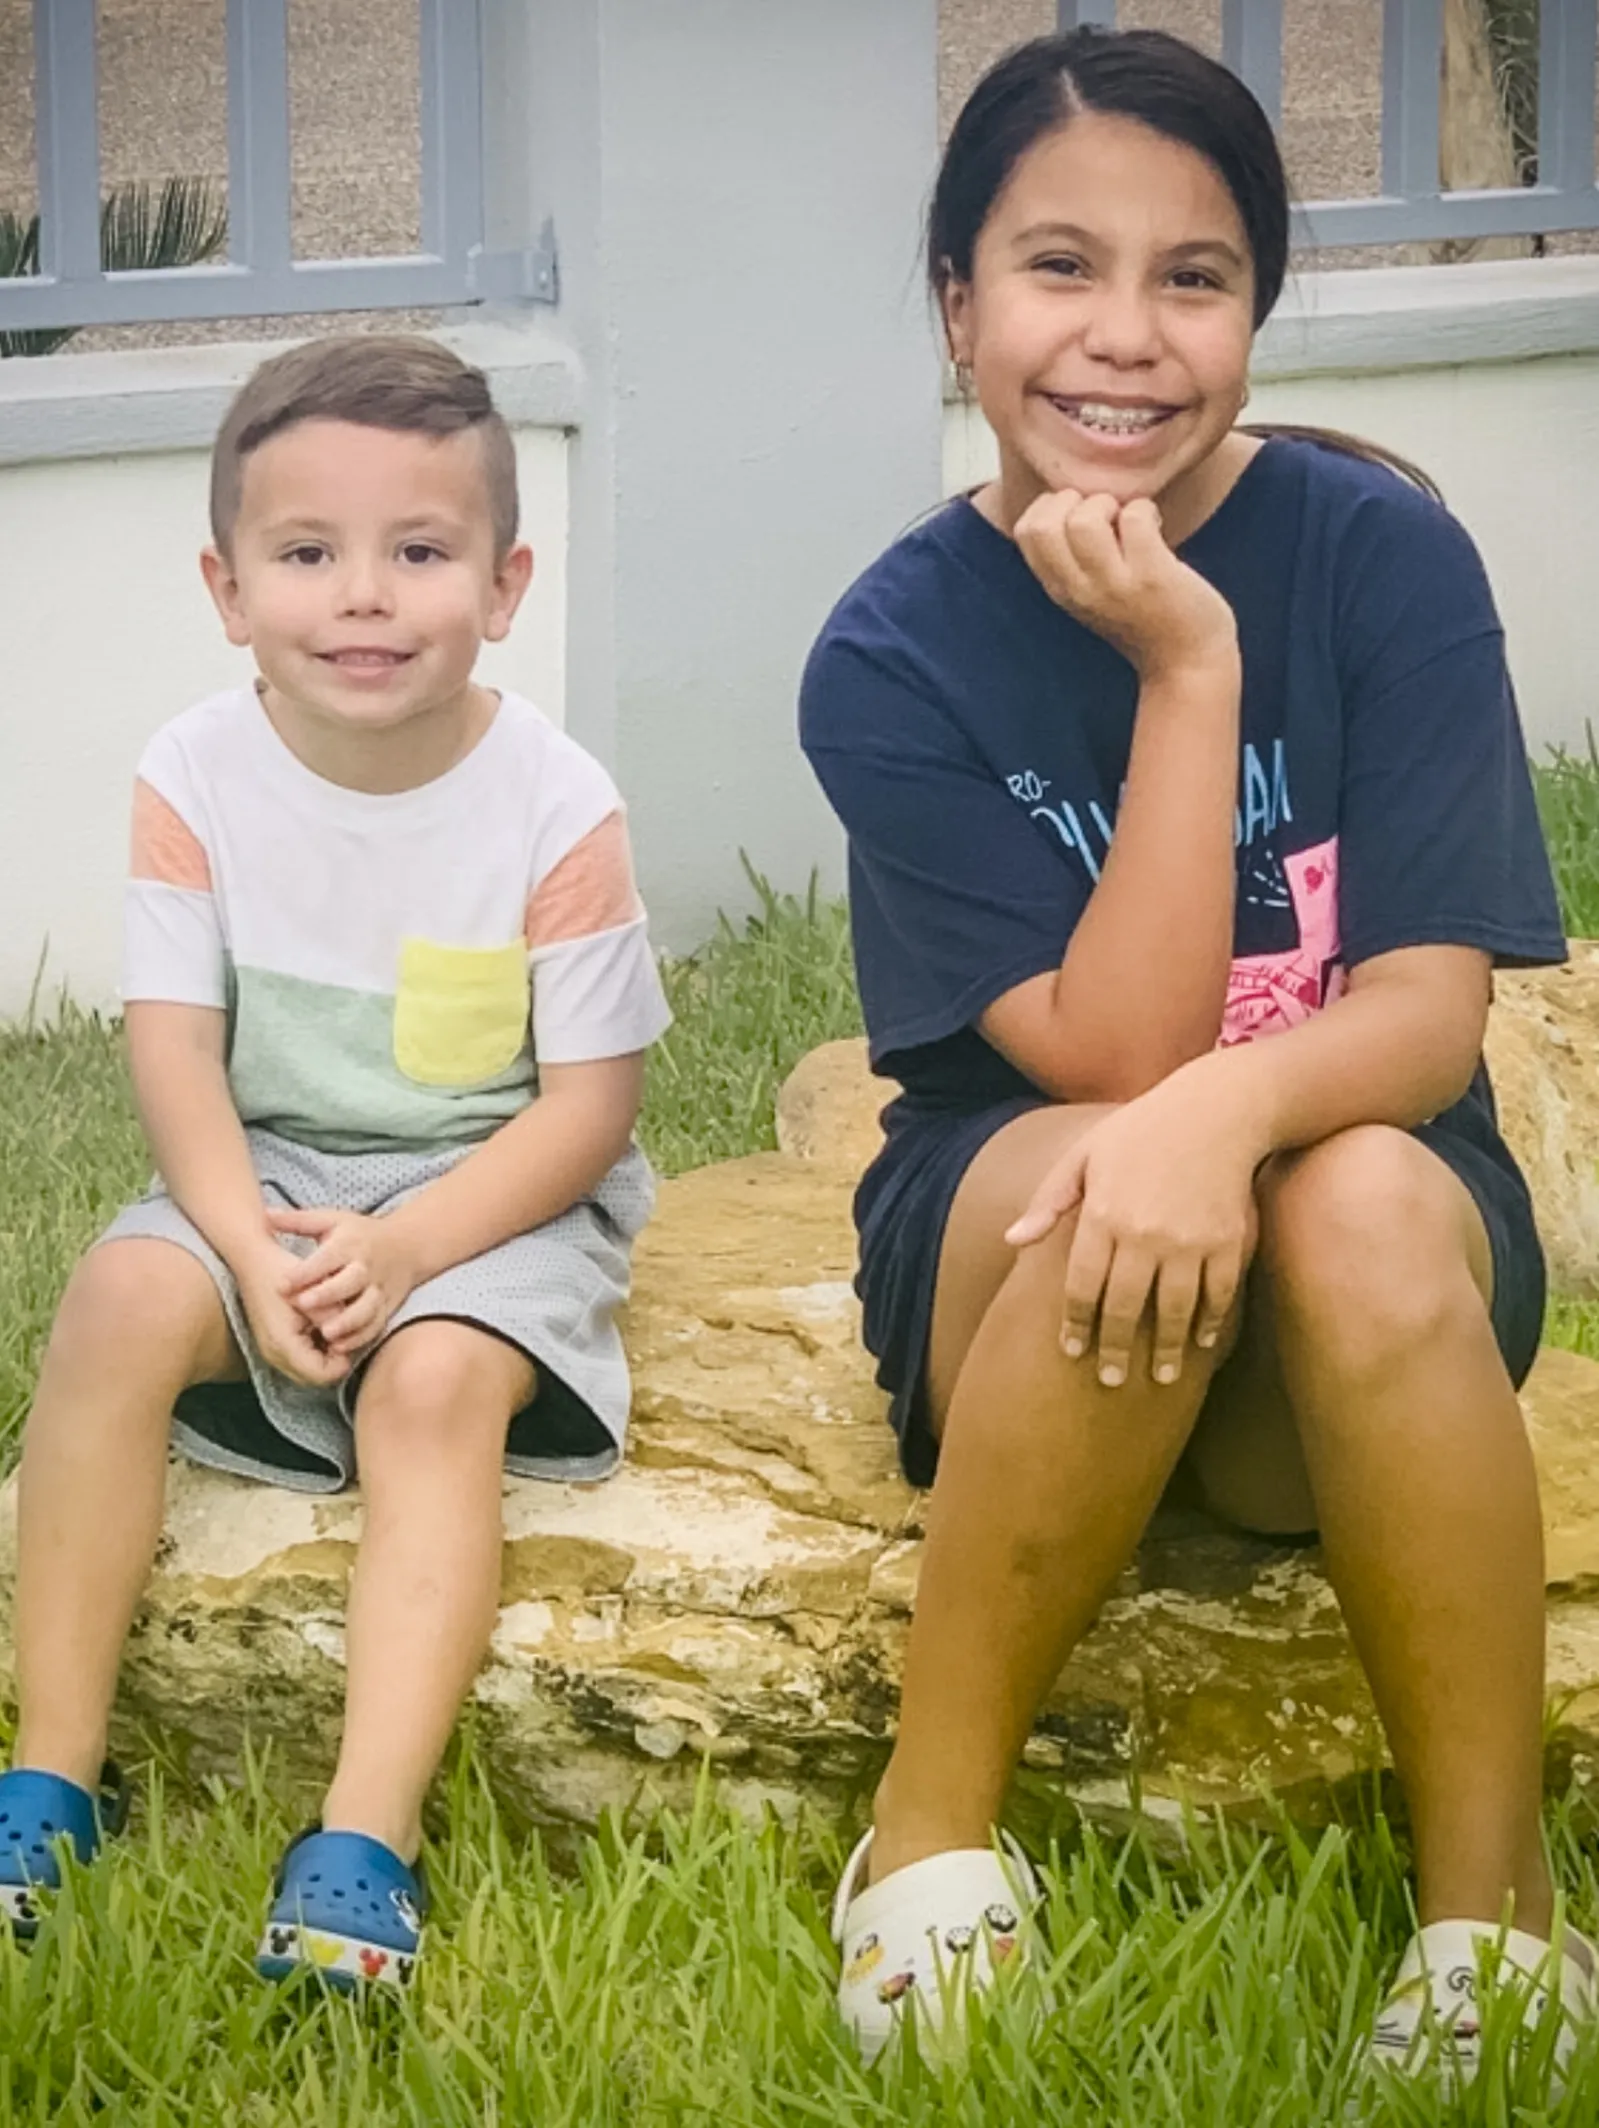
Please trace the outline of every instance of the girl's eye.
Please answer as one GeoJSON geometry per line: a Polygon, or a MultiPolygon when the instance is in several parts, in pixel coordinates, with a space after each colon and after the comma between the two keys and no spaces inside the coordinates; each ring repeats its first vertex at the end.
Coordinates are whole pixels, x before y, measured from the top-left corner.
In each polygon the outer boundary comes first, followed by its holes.
{"type": "Polygon", "coordinates": [[[1079,276],[1084,270],[1081,261],[1068,255],[1052,255],[1034,261],[1035,269],[1056,277],[1069,278],[1079,276]]]}
{"type": "Polygon", "coordinates": [[[421,565],[435,559],[443,558],[442,550],[434,545],[418,541],[406,542],[401,551],[402,557],[408,564],[421,565]]]}
{"type": "Polygon", "coordinates": [[[1172,274],[1173,283],[1180,288],[1191,290],[1219,291],[1222,285],[1216,276],[1201,269],[1193,268],[1182,268],[1172,274]]]}

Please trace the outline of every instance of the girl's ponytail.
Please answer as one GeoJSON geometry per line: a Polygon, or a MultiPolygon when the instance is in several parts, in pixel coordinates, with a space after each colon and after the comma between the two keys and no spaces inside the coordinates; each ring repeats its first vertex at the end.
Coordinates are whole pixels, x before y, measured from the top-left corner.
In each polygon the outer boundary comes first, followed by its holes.
{"type": "Polygon", "coordinates": [[[1263,439],[1282,437],[1303,441],[1386,468],[1440,503],[1444,500],[1438,485],[1426,471],[1399,453],[1346,432],[1310,424],[1290,423],[1240,423],[1239,432],[1263,439]]]}

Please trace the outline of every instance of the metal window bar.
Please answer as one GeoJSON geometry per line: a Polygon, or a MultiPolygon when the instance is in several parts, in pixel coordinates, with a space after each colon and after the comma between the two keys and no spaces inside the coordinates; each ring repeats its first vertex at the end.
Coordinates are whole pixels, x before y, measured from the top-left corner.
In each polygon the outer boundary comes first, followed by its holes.
{"type": "Polygon", "coordinates": [[[485,185],[479,0],[419,0],[423,250],[410,256],[298,261],[292,255],[290,208],[292,174],[286,0],[227,0],[229,254],[225,263],[152,271],[108,273],[101,269],[96,0],[34,0],[35,89],[41,270],[36,276],[0,279],[0,327],[8,330],[233,317],[471,305],[489,300],[554,301],[557,287],[553,234],[549,227],[525,250],[489,254],[483,243],[485,185]]]}
{"type": "MultiPolygon", "coordinates": [[[[1292,237],[1296,248],[1316,248],[1505,235],[1534,235],[1599,228],[1599,187],[1595,171],[1595,68],[1599,50],[1599,11],[1594,0],[1540,0],[1538,182],[1522,187],[1443,192],[1440,188],[1439,133],[1443,21],[1441,0],[1384,0],[1383,41],[1382,195],[1372,199],[1306,202],[1293,208],[1292,237]]],[[[1222,0],[1223,58],[1248,84],[1275,121],[1281,105],[1283,0],[1222,0]]],[[[1062,31],[1088,23],[1114,27],[1117,0],[1058,0],[1057,19],[1062,31]]]]}

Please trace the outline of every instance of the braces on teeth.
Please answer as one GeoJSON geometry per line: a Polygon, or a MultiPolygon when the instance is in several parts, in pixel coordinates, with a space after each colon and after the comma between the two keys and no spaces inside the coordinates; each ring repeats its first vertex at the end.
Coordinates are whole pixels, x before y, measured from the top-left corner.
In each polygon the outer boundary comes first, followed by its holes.
{"type": "Polygon", "coordinates": [[[1130,432],[1151,427],[1163,417],[1159,411],[1151,409],[1118,409],[1094,403],[1083,403],[1075,411],[1075,418],[1085,425],[1113,431],[1130,432]]]}

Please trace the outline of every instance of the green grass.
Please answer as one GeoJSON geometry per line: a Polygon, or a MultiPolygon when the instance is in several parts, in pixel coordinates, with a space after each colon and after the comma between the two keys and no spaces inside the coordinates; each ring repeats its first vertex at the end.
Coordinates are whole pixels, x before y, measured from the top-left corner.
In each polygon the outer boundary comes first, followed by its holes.
{"type": "MultiPolygon", "coordinates": [[[[839,1849],[826,1830],[744,1826],[707,1798],[694,1814],[555,1839],[510,1826],[475,1777],[469,1741],[455,1754],[435,1824],[436,1948],[415,1999],[365,2008],[312,1995],[299,2006],[257,1983],[249,1967],[274,1857],[292,1829],[259,1768],[241,1788],[184,1789],[153,1756],[129,1838],[73,1883],[30,1958],[0,1938],[0,2123],[127,2124],[127,2128],[387,2128],[558,2128],[764,2128],[1057,2122],[1105,2128],[1302,2128],[1345,2121],[1357,2044],[1410,1924],[1404,1842],[1377,1812],[1317,1835],[1190,1829],[1186,1844],[1078,1832],[1050,1861],[1048,2022],[1031,2034],[1022,1999],[981,2034],[964,2073],[905,2059],[866,2073],[834,2027],[824,1913],[839,1849]]],[[[0,1027],[0,1468],[9,1462],[50,1313],[73,1259],[147,1173],[114,1026],[64,1007],[49,1024],[0,1027]]],[[[666,1173],[772,1143],[771,1096],[798,1054],[860,1025],[841,910],[761,892],[756,917],[665,972],[678,1023],[653,1060],[642,1135],[666,1173]]],[[[1587,2124],[1599,2116],[1599,2052],[1589,2050],[1564,2101],[1547,2105],[1535,2062],[1515,2082],[1501,2062],[1458,2109],[1424,2085],[1368,2100],[1359,2118],[1397,2124],[1587,2124]]],[[[1571,930],[1599,935],[1599,761],[1560,760],[1539,778],[1571,930]]],[[[1557,1871],[1579,1925],[1599,1921],[1599,1836],[1583,1796],[1574,1793],[1550,1815],[1557,1871]]],[[[1554,1302],[1550,1336],[1599,1356],[1599,1306],[1554,1302]]]]}
{"type": "MultiPolygon", "coordinates": [[[[1195,1824],[1182,1851],[1081,1830],[1048,1858],[1047,1957],[1037,1981],[980,2030],[965,2069],[938,2069],[909,2055],[865,2071],[831,2021],[832,1966],[821,1917],[839,1849],[817,1829],[742,1825],[705,1796],[691,1816],[604,1827],[559,1868],[546,1841],[512,1832],[473,1774],[469,1746],[455,1757],[435,1844],[436,1947],[414,1998],[369,2005],[263,1989],[247,1966],[278,1845],[289,1830],[262,1776],[185,1802],[152,1774],[130,1838],[71,1886],[30,1957],[0,1941],[0,2121],[78,2128],[109,2121],[135,2128],[348,2128],[525,2128],[665,2128],[832,2128],[832,2124],[1080,2124],[1080,2128],[1296,2128],[1344,2122],[1356,2058],[1381,1982],[1409,1928],[1406,1853],[1382,1818],[1306,1836],[1285,1825],[1269,1836],[1195,1824]]],[[[1458,2112],[1425,2084],[1371,2100],[1359,2117],[1373,2123],[1590,2123],[1599,2109],[1599,2062],[1590,2050],[1562,2103],[1545,2107],[1537,2064],[1494,2068],[1458,2112]]],[[[1552,1843],[1577,1918],[1590,1920],[1599,1902],[1592,1849],[1570,1804],[1553,1813],[1552,1843]]]]}
{"type": "Polygon", "coordinates": [[[1566,930],[1570,937],[1599,938],[1599,750],[1590,724],[1584,749],[1577,753],[1564,748],[1552,749],[1549,761],[1535,771],[1540,816],[1561,896],[1566,930]]]}

